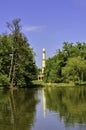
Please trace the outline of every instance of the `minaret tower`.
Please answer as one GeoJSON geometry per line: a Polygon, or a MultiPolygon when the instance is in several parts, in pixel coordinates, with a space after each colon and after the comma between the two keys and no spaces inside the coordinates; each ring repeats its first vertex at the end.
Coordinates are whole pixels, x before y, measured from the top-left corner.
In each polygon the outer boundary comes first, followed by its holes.
{"type": "Polygon", "coordinates": [[[42,74],[44,77],[45,71],[45,67],[46,67],[45,63],[46,59],[46,53],[45,48],[43,48],[42,53],[42,74]]]}
{"type": "Polygon", "coordinates": [[[38,74],[38,80],[41,80],[42,81],[45,75],[45,71],[46,63],[45,64],[46,60],[46,52],[44,47],[42,50],[42,70],[40,74],[38,74]]]}

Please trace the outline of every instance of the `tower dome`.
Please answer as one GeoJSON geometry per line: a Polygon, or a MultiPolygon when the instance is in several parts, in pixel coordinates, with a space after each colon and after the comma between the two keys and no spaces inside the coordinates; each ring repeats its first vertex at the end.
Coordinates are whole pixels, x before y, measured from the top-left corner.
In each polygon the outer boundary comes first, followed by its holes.
{"type": "Polygon", "coordinates": [[[44,47],[42,51],[45,52],[45,48],[44,47]]]}

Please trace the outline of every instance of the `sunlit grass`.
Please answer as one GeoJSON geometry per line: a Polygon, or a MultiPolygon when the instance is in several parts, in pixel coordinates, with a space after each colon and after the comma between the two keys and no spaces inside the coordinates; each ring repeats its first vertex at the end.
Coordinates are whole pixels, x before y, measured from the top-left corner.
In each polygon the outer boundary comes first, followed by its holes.
{"type": "Polygon", "coordinates": [[[76,85],[73,83],[47,83],[43,81],[39,80],[34,80],[33,83],[35,85],[39,85],[44,86],[48,87],[46,86],[55,87],[74,87],[76,85]]]}
{"type": "Polygon", "coordinates": [[[31,82],[35,85],[41,86],[45,86],[47,84],[43,81],[39,80],[35,80],[31,82]]]}

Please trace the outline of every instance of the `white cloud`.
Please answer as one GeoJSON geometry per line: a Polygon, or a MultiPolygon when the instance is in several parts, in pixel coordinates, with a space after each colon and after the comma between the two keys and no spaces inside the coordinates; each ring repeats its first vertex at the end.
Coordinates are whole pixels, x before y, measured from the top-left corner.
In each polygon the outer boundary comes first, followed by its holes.
{"type": "Polygon", "coordinates": [[[45,26],[24,26],[23,29],[24,31],[29,32],[37,32],[41,31],[45,28],[47,27],[45,26]]]}

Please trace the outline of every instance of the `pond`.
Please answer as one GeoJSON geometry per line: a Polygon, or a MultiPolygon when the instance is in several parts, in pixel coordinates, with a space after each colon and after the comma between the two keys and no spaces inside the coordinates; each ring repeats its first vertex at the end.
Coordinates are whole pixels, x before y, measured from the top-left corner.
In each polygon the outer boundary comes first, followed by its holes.
{"type": "Polygon", "coordinates": [[[19,89],[12,91],[10,91],[0,90],[0,130],[86,130],[86,87],[74,87],[76,88],[70,87],[72,88],[64,87],[59,88],[51,87],[47,87],[43,88],[23,89],[19,89]]]}

